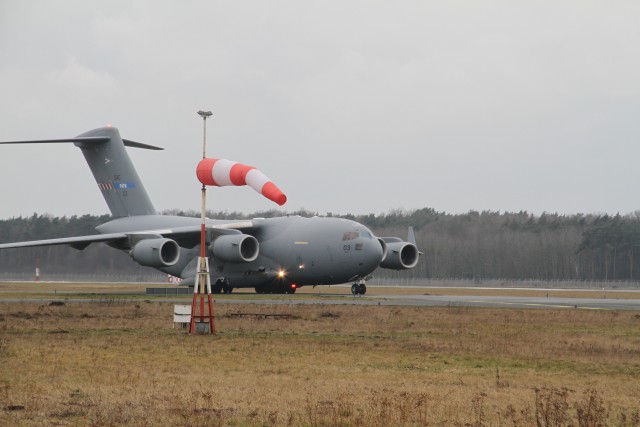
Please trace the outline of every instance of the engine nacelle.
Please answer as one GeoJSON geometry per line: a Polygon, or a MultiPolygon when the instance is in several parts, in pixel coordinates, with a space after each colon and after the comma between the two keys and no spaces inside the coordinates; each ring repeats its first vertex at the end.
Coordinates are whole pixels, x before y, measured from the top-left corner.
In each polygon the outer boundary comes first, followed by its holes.
{"type": "Polygon", "coordinates": [[[144,239],[135,244],[130,254],[135,261],[144,266],[159,268],[160,267],[168,267],[177,263],[180,253],[180,247],[174,240],[163,238],[155,238],[151,239],[144,239]]]}
{"type": "Polygon", "coordinates": [[[380,244],[382,248],[383,252],[382,260],[384,260],[386,258],[387,254],[387,245],[386,241],[382,238],[379,238],[377,239],[380,244]]]}
{"type": "Polygon", "coordinates": [[[416,246],[412,243],[399,241],[401,242],[386,242],[386,254],[379,266],[383,268],[398,270],[410,269],[416,266],[419,260],[419,252],[416,246]]]}
{"type": "Polygon", "coordinates": [[[217,238],[209,247],[214,257],[220,260],[233,263],[248,262],[254,261],[258,257],[259,251],[259,244],[256,238],[250,235],[244,234],[235,234],[233,235],[224,235],[217,238]]]}

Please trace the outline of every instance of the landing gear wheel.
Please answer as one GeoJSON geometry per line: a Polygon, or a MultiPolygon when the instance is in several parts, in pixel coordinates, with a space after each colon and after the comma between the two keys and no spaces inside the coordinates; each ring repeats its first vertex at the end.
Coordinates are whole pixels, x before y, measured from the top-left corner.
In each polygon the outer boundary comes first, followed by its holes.
{"type": "Polygon", "coordinates": [[[289,294],[294,294],[296,291],[296,287],[289,287],[286,289],[286,293],[289,294]]]}
{"type": "Polygon", "coordinates": [[[223,289],[223,282],[219,280],[217,281],[216,281],[212,287],[212,293],[217,294],[218,294],[222,293],[223,289]]]}
{"type": "Polygon", "coordinates": [[[228,280],[225,280],[223,285],[222,287],[222,291],[226,294],[230,294],[233,292],[233,288],[230,284],[228,280]]]}
{"type": "Polygon", "coordinates": [[[351,291],[354,296],[357,295],[364,295],[366,292],[366,286],[364,282],[365,281],[359,281],[354,283],[353,283],[351,287],[351,291]]]}

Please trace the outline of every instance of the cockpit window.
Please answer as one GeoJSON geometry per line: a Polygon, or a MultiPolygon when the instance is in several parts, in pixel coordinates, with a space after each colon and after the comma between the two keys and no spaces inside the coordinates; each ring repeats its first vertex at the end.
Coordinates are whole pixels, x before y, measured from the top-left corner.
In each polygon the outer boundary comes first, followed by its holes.
{"type": "Polygon", "coordinates": [[[371,233],[370,233],[367,231],[360,231],[359,236],[360,234],[360,237],[368,239],[371,239],[372,237],[371,233]]]}
{"type": "Polygon", "coordinates": [[[343,241],[347,241],[356,239],[360,237],[361,238],[369,239],[373,238],[371,234],[367,231],[359,230],[361,231],[349,231],[344,233],[343,237],[343,241]]]}
{"type": "Polygon", "coordinates": [[[359,232],[349,231],[344,233],[343,238],[342,240],[344,241],[353,240],[359,237],[359,232]]]}

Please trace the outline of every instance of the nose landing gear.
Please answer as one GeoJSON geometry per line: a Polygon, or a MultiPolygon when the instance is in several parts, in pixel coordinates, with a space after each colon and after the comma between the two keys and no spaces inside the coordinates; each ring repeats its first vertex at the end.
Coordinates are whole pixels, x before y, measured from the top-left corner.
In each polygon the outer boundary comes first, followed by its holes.
{"type": "Polygon", "coordinates": [[[351,291],[354,296],[357,295],[363,295],[365,294],[367,289],[366,288],[365,281],[361,279],[352,284],[351,289],[351,291]]]}

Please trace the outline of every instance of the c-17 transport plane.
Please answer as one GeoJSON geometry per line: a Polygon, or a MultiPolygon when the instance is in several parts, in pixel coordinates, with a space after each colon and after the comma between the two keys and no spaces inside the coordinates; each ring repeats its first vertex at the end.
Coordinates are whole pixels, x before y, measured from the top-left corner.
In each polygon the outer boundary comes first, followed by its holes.
{"type": "MultiPolygon", "coordinates": [[[[353,294],[363,294],[367,291],[365,283],[377,268],[400,270],[416,267],[420,255],[412,228],[408,231],[408,241],[393,237],[377,237],[365,226],[355,221],[333,217],[314,217],[286,216],[273,218],[255,218],[251,220],[206,220],[206,242],[214,293],[231,293],[234,288],[254,288],[257,293],[294,293],[297,287],[351,283],[353,294]]],[[[83,133],[75,138],[0,142],[0,144],[35,143],[72,143],[81,150],[114,219],[95,228],[99,234],[64,238],[0,244],[0,249],[55,245],[68,245],[81,250],[93,243],[101,242],[128,253],[138,263],[183,279],[182,285],[194,285],[197,261],[200,251],[201,220],[197,218],[162,215],[157,213],[126,151],[125,146],[157,150],[161,148],[121,138],[116,127],[104,127],[83,133]]]]}

